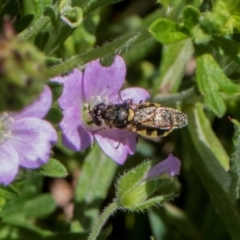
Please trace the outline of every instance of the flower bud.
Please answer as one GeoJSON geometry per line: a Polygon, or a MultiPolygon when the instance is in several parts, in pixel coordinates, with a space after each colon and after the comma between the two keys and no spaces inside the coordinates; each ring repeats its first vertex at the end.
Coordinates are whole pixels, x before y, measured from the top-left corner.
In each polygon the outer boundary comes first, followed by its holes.
{"type": "Polygon", "coordinates": [[[131,210],[133,211],[138,210],[142,210],[170,199],[176,195],[172,193],[165,195],[160,195],[158,192],[165,182],[171,178],[179,174],[181,164],[179,160],[170,154],[167,159],[159,163],[154,166],[152,161],[146,161],[144,162],[134,169],[128,172],[118,180],[117,185],[117,201],[120,208],[131,210]]]}

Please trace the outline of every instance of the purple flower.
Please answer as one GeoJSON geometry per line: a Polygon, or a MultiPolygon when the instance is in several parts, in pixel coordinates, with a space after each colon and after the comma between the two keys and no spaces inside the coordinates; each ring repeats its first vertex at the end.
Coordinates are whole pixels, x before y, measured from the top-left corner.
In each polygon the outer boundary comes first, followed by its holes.
{"type": "Polygon", "coordinates": [[[19,166],[30,169],[37,168],[48,161],[50,154],[52,144],[55,144],[57,140],[57,133],[50,123],[42,119],[46,114],[51,106],[52,100],[51,90],[46,86],[44,90],[40,95],[39,98],[19,112],[5,112],[0,114],[0,184],[7,185],[13,181],[18,172],[19,166]]]}
{"type": "Polygon", "coordinates": [[[161,177],[163,174],[167,174],[167,177],[173,177],[177,175],[179,175],[181,164],[180,160],[172,155],[173,154],[169,154],[167,158],[164,160],[155,165],[149,170],[144,178],[145,181],[148,181],[157,178],[161,177]]]}
{"type": "Polygon", "coordinates": [[[107,104],[112,103],[121,103],[126,100],[132,100],[132,102],[137,104],[141,101],[145,101],[149,96],[148,92],[143,89],[135,87],[126,89],[120,91],[125,79],[126,71],[126,67],[124,61],[120,56],[116,56],[112,65],[108,67],[104,67],[100,64],[99,60],[93,61],[87,64],[84,73],[77,69],[75,69],[67,76],[54,78],[53,80],[64,84],[63,95],[59,98],[59,104],[63,111],[64,117],[60,124],[60,127],[62,131],[62,139],[63,145],[72,150],[76,151],[80,151],[85,149],[92,144],[93,140],[96,139],[96,140],[104,152],[111,158],[120,164],[123,164],[128,154],[133,154],[136,148],[136,140],[137,134],[122,130],[102,126],[98,127],[94,124],[88,124],[91,120],[89,109],[91,109],[99,103],[103,102],[107,104]]]}

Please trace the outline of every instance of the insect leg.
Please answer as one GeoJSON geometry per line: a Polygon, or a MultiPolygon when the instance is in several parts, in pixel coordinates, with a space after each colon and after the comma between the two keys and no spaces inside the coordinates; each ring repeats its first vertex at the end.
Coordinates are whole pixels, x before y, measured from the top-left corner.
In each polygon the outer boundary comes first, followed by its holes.
{"type": "MultiPolygon", "coordinates": [[[[128,131],[128,134],[127,134],[122,137],[118,143],[118,144],[115,148],[115,149],[119,149],[118,148],[125,138],[127,138],[132,132],[133,131],[128,131]]],[[[136,137],[136,142],[138,142],[138,133],[136,137]]]]}

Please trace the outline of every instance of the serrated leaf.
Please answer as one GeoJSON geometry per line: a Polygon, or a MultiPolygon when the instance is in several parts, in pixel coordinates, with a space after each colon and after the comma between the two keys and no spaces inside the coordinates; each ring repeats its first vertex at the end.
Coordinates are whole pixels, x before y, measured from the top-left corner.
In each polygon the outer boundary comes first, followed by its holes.
{"type": "Polygon", "coordinates": [[[65,177],[69,174],[68,173],[64,165],[57,160],[51,158],[48,162],[47,164],[41,166],[41,167],[38,171],[41,175],[49,177],[53,177],[60,178],[65,177]]]}
{"type": "Polygon", "coordinates": [[[152,23],[149,29],[150,33],[160,42],[163,44],[169,44],[189,38],[189,32],[187,28],[167,19],[159,18],[161,19],[159,19],[152,23]]]}
{"type": "Polygon", "coordinates": [[[231,178],[231,183],[230,190],[233,196],[237,199],[239,199],[240,187],[240,160],[239,162],[240,156],[240,124],[237,120],[233,119],[231,119],[231,120],[234,125],[235,130],[233,139],[233,143],[234,145],[230,160],[230,169],[229,174],[231,178]]]}
{"type": "Polygon", "coordinates": [[[226,106],[220,93],[223,92],[227,94],[240,94],[240,86],[231,82],[231,80],[226,77],[222,70],[210,54],[206,52],[204,53],[199,53],[204,49],[199,49],[199,47],[196,47],[197,53],[197,70],[196,72],[197,76],[197,80],[200,92],[205,96],[205,100],[208,105],[216,115],[220,117],[223,116],[226,110],[226,106]]]}

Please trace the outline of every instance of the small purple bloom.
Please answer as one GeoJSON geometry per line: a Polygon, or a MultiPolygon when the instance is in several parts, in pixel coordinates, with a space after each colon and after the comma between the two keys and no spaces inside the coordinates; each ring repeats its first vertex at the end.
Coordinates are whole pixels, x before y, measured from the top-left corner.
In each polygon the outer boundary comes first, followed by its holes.
{"type": "Polygon", "coordinates": [[[145,101],[149,96],[148,92],[144,89],[135,87],[126,89],[120,91],[125,79],[126,71],[126,67],[124,61],[120,56],[116,56],[112,65],[108,67],[105,67],[101,65],[99,60],[93,61],[87,64],[84,73],[77,69],[75,69],[67,76],[54,78],[53,80],[64,84],[63,95],[59,98],[59,104],[63,112],[64,117],[60,124],[60,127],[62,131],[62,139],[63,145],[72,150],[77,151],[82,151],[92,144],[94,139],[95,138],[99,145],[108,156],[120,164],[123,164],[129,154],[133,154],[136,148],[136,142],[137,134],[122,130],[101,126],[99,127],[94,124],[89,124],[91,117],[89,113],[89,109],[93,109],[93,107],[102,102],[107,104],[112,103],[121,103],[126,100],[132,100],[133,103],[137,104],[141,101],[145,101]]]}
{"type": "Polygon", "coordinates": [[[51,90],[46,86],[44,90],[37,99],[30,105],[26,107],[20,112],[5,112],[0,114],[0,184],[8,185],[13,181],[18,172],[19,166],[30,169],[37,168],[48,161],[50,154],[52,145],[56,143],[57,139],[57,133],[50,123],[42,119],[48,111],[52,102],[52,97],[51,90]]]}
{"type": "Polygon", "coordinates": [[[156,178],[158,178],[162,175],[166,173],[169,177],[173,177],[177,175],[179,175],[180,171],[181,163],[179,159],[175,157],[171,154],[169,154],[167,158],[164,160],[155,165],[150,169],[146,175],[143,180],[147,181],[152,180],[156,178]]]}

